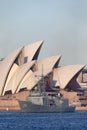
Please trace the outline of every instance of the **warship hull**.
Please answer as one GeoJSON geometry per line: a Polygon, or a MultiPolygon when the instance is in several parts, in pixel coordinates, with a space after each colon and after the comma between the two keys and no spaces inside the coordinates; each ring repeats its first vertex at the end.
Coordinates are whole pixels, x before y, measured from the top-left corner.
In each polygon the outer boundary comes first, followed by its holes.
{"type": "Polygon", "coordinates": [[[54,105],[48,105],[50,106],[46,105],[40,105],[34,104],[31,102],[27,101],[23,101],[19,100],[18,103],[19,101],[19,105],[20,107],[22,112],[33,112],[37,113],[38,112],[43,112],[41,113],[45,112],[43,113],[48,112],[46,113],[50,112],[48,113],[59,112],[74,112],[75,110],[75,106],[64,106],[60,105],[60,104],[56,106],[54,105]]]}

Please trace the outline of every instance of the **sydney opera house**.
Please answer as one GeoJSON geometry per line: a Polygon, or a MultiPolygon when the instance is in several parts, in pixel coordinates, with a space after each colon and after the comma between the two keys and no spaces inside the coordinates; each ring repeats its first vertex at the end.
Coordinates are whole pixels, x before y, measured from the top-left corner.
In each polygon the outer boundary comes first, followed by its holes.
{"type": "Polygon", "coordinates": [[[32,43],[28,45],[24,46],[21,47],[15,50],[10,54],[4,58],[3,57],[0,61],[0,110],[7,110],[5,109],[12,110],[20,110],[18,103],[18,99],[25,99],[31,90],[33,91],[38,84],[38,83],[42,81],[44,76],[44,88],[47,93],[54,93],[52,94],[58,93],[59,90],[64,97],[68,97],[70,103],[74,102],[77,106],[77,109],[81,108],[87,109],[87,101],[81,100],[81,93],[83,97],[83,99],[86,99],[85,98],[87,94],[83,95],[83,94],[87,92],[81,87],[82,77],[82,72],[85,67],[85,65],[79,64],[75,65],[59,66],[60,58],[61,60],[61,55],[59,55],[43,58],[45,59],[38,59],[39,54],[40,56],[40,51],[43,44],[43,41],[37,41],[39,42],[32,43]]]}

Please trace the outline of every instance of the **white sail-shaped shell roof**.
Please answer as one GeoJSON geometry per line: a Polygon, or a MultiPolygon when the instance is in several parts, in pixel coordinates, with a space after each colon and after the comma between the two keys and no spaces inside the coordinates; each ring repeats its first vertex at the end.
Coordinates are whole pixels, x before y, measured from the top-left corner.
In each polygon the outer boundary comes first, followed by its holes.
{"type": "Polygon", "coordinates": [[[28,45],[24,47],[24,56],[27,57],[28,57],[28,62],[32,60],[35,60],[33,59],[37,52],[37,55],[35,59],[36,60],[38,56],[40,49],[41,45],[42,47],[43,41],[39,41],[28,45]]]}
{"type": "Polygon", "coordinates": [[[17,49],[9,55],[2,61],[1,60],[0,67],[0,95],[2,95],[5,83],[9,72],[17,56],[18,56],[22,49],[22,47],[17,49]]]}
{"type": "Polygon", "coordinates": [[[56,69],[55,68],[54,75],[55,75],[56,70],[58,75],[56,75],[57,77],[53,80],[59,80],[57,82],[59,83],[61,88],[64,89],[66,86],[70,81],[70,79],[71,81],[73,77],[86,66],[83,65],[67,65],[69,66],[60,67],[56,69]]]}
{"type": "Polygon", "coordinates": [[[15,73],[9,82],[6,88],[5,87],[5,91],[7,91],[11,90],[13,94],[14,93],[15,93],[18,88],[24,77],[33,65],[34,65],[35,61],[30,61],[32,62],[29,62],[23,65],[21,65],[19,69],[17,69],[16,73],[15,73]]]}
{"type": "Polygon", "coordinates": [[[5,91],[9,82],[14,74],[15,74],[19,67],[18,65],[14,63],[9,73],[5,86],[3,92],[3,96],[5,93],[5,91]]]}
{"type": "Polygon", "coordinates": [[[62,55],[55,55],[57,56],[53,56],[42,59],[43,60],[38,60],[37,63],[37,72],[41,74],[42,74],[42,71],[43,71],[43,75],[47,74],[47,71],[52,71],[54,67],[57,62],[59,63],[61,56],[62,55]],[[43,70],[42,70],[42,69],[43,69],[43,70]]]}
{"type": "Polygon", "coordinates": [[[34,88],[32,87],[36,84],[36,80],[35,77],[34,72],[33,72],[30,70],[27,75],[26,77],[20,85],[17,91],[18,92],[21,90],[19,89],[26,88],[28,89],[26,90],[30,90],[32,88],[34,88]]]}
{"type": "Polygon", "coordinates": [[[31,78],[31,76],[34,72],[31,70],[29,70],[29,71],[25,76],[21,82],[17,90],[16,89],[16,93],[17,93],[22,89],[26,88],[27,89],[28,84],[26,83],[29,83],[25,81],[27,81],[30,76],[31,78]]]}
{"type": "Polygon", "coordinates": [[[38,82],[41,78],[42,74],[42,72],[44,76],[48,75],[51,71],[52,73],[53,68],[57,61],[58,62],[60,60],[61,56],[60,55],[56,55],[58,56],[55,56],[43,59],[44,60],[38,60],[36,64],[37,68],[37,71],[35,72],[28,72],[30,73],[28,77],[26,79],[21,85],[20,89],[26,86],[28,90],[31,90],[38,82]]]}

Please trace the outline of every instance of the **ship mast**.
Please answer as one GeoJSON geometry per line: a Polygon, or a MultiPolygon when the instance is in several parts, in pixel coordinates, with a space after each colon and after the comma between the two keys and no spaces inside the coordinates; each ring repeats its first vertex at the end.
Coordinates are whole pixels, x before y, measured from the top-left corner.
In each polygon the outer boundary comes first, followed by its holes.
{"type": "Polygon", "coordinates": [[[45,90],[44,81],[43,69],[43,63],[42,66],[42,89],[45,94],[45,90]]]}
{"type": "Polygon", "coordinates": [[[44,80],[43,69],[43,63],[42,65],[42,69],[41,67],[42,71],[41,69],[41,75],[35,75],[36,78],[37,76],[38,80],[40,77],[40,81],[38,81],[38,86],[37,87],[39,88],[37,88],[41,95],[42,91],[44,94],[45,92],[44,80]]]}

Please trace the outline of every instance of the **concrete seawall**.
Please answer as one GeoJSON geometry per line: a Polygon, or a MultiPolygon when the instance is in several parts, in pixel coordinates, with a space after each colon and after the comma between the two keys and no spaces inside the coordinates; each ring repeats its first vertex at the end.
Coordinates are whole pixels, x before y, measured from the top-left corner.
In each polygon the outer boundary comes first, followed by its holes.
{"type": "Polygon", "coordinates": [[[20,110],[20,108],[17,100],[0,100],[0,110],[20,110]]]}

